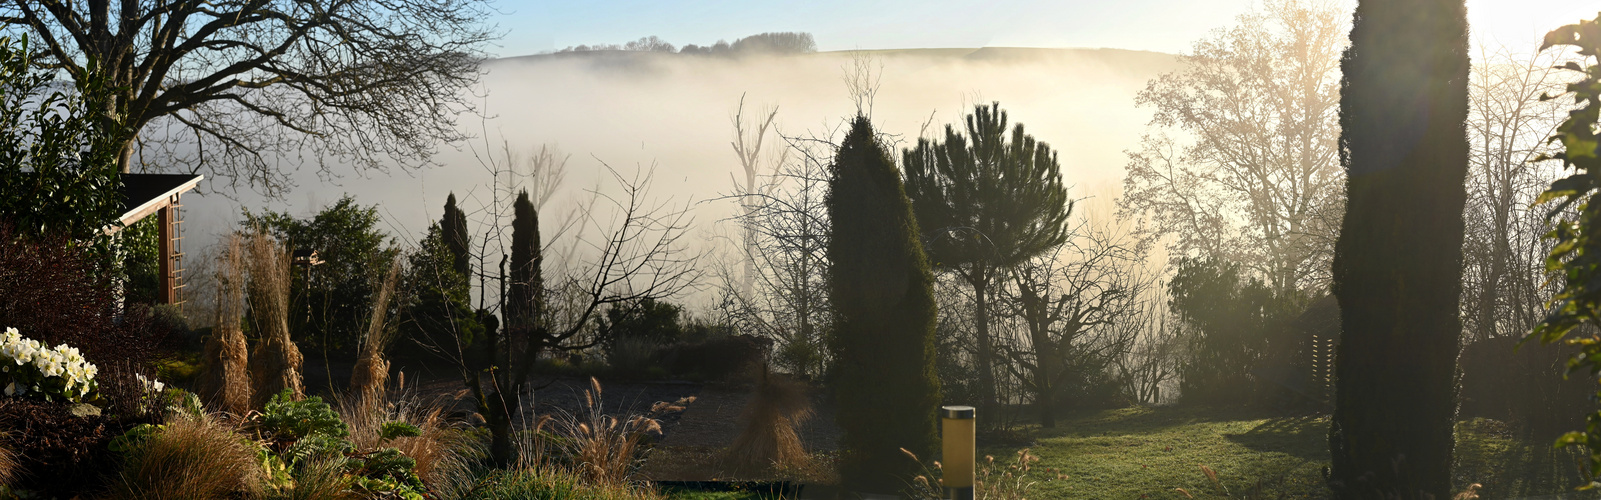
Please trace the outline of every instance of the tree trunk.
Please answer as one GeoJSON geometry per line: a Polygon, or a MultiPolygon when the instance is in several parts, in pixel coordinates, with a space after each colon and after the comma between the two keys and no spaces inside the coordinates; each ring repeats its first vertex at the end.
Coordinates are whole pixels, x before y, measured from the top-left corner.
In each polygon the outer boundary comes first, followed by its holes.
{"type": "Polygon", "coordinates": [[[1035,373],[1035,384],[1037,391],[1036,400],[1041,426],[1045,428],[1055,428],[1055,403],[1054,396],[1057,389],[1052,382],[1054,375],[1051,368],[1057,361],[1056,350],[1045,332],[1037,330],[1032,335],[1032,340],[1035,344],[1037,369],[1035,373]]]}
{"type": "Polygon", "coordinates": [[[118,155],[118,172],[126,174],[131,172],[131,158],[135,147],[136,137],[128,137],[123,143],[118,155]]]}
{"type": "MultiPolygon", "coordinates": [[[[989,322],[987,294],[989,277],[982,268],[975,270],[970,281],[975,293],[975,335],[977,343],[977,352],[976,369],[978,373],[978,407],[982,414],[996,416],[996,385],[993,368],[994,350],[989,331],[989,322]]],[[[996,422],[992,417],[989,422],[996,422]]]]}
{"type": "Polygon", "coordinates": [[[1342,63],[1342,153],[1348,176],[1348,203],[1333,265],[1334,291],[1341,308],[1343,335],[1337,349],[1335,407],[1330,428],[1331,467],[1329,481],[1338,499],[1451,498],[1455,365],[1459,349],[1464,191],[1468,149],[1466,139],[1468,57],[1464,0],[1363,0],[1358,4],[1349,48],[1342,63]]]}
{"type": "Polygon", "coordinates": [[[498,468],[509,468],[517,458],[512,445],[510,424],[511,416],[504,402],[504,395],[498,391],[490,395],[488,405],[490,412],[485,416],[491,432],[491,457],[498,468]]]}

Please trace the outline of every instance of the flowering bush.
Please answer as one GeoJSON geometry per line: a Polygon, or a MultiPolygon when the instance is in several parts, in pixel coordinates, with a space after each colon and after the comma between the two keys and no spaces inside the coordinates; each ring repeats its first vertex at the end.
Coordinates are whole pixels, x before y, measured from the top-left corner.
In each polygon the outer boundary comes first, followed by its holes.
{"type": "Polygon", "coordinates": [[[33,395],[48,401],[62,400],[79,402],[96,391],[95,377],[98,373],[98,368],[84,359],[78,349],[62,344],[50,349],[36,340],[24,338],[16,328],[7,328],[0,336],[0,381],[6,384],[4,390],[5,396],[18,396],[33,395]]]}

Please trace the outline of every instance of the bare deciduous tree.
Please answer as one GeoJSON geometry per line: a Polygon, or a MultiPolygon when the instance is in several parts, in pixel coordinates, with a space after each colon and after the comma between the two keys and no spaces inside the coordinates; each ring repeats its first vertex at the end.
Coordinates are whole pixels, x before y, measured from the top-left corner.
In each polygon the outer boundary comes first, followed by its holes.
{"type": "Polygon", "coordinates": [[[752,286],[741,285],[742,293],[734,293],[731,278],[725,276],[725,294],[736,314],[734,318],[740,326],[776,341],[778,363],[801,377],[821,376],[827,359],[822,337],[831,321],[826,282],[828,263],[826,252],[830,225],[824,201],[827,194],[828,166],[835,148],[829,138],[812,137],[784,137],[788,149],[796,153],[793,161],[784,161],[753,195],[736,195],[747,208],[739,220],[749,236],[740,259],[748,265],[745,276],[752,286]]]}
{"type": "Polygon", "coordinates": [[[320,1],[316,0],[137,0],[119,1],[7,0],[0,4],[0,20],[6,31],[26,34],[42,48],[34,60],[80,82],[102,75],[115,92],[105,110],[121,147],[120,167],[126,172],[137,162],[142,167],[198,173],[205,170],[236,189],[241,182],[270,195],[280,194],[290,182],[282,160],[311,157],[325,177],[333,174],[331,166],[349,162],[359,171],[382,170],[392,161],[406,168],[427,163],[438,144],[463,138],[454,121],[458,113],[471,109],[467,87],[477,80],[483,45],[494,37],[482,21],[491,13],[481,0],[320,1]]]}
{"type": "Polygon", "coordinates": [[[1465,225],[1463,292],[1463,320],[1468,342],[1501,336],[1527,334],[1545,315],[1547,301],[1556,290],[1546,284],[1544,262],[1550,246],[1542,239],[1547,230],[1544,209],[1533,207],[1533,202],[1550,183],[1564,175],[1555,164],[1542,164],[1531,161],[1547,148],[1545,142],[1566,114],[1561,101],[1540,101],[1540,95],[1561,93],[1563,82],[1554,69],[1565,55],[1558,50],[1519,55],[1502,48],[1481,47],[1471,75],[1468,130],[1470,150],[1465,225]]]}
{"type": "Polygon", "coordinates": [[[1053,253],[1033,259],[1010,272],[1011,281],[1000,293],[1019,338],[1000,347],[1010,362],[1001,364],[1034,400],[1041,426],[1054,427],[1059,398],[1066,394],[1090,395],[1100,388],[1118,392],[1122,387],[1114,382],[1117,364],[1129,354],[1143,330],[1131,327],[1130,320],[1136,320],[1153,277],[1142,270],[1149,243],[1107,223],[1084,221],[1072,230],[1075,237],[1053,253]]]}
{"type": "Polygon", "coordinates": [[[1313,288],[1327,283],[1329,259],[1343,209],[1343,175],[1337,155],[1340,61],[1348,24],[1332,3],[1321,0],[1277,0],[1267,2],[1262,11],[1243,14],[1236,26],[1214,32],[1181,58],[1187,69],[1153,79],[1135,102],[1156,108],[1149,132],[1130,156],[1119,214],[1146,220],[1150,234],[1176,236],[1169,245],[1172,257],[1211,256],[1238,261],[1265,278],[1278,291],[1313,288]]]}
{"type": "MultiPolygon", "coordinates": [[[[589,199],[579,201],[576,215],[556,224],[557,232],[542,241],[547,249],[558,237],[576,241],[574,251],[559,255],[565,262],[543,268],[542,281],[547,287],[541,317],[525,322],[500,321],[507,310],[511,230],[508,223],[516,194],[531,186],[530,201],[537,205],[546,203],[564,175],[566,158],[548,146],[533,156],[522,156],[508,146],[498,155],[480,155],[480,163],[493,179],[480,208],[470,213],[483,230],[471,245],[471,278],[478,279],[478,307],[475,319],[487,337],[477,341],[453,319],[432,322],[451,332],[441,338],[418,340],[456,366],[492,431],[491,449],[497,462],[506,463],[511,459],[510,431],[530,388],[528,384],[539,352],[584,350],[602,342],[593,329],[593,320],[605,306],[674,296],[696,287],[701,274],[697,267],[698,254],[691,252],[682,238],[692,224],[690,203],[674,204],[650,196],[653,170],[642,170],[629,177],[601,162],[613,181],[614,190],[589,189],[589,199]]],[[[467,200],[481,200],[470,192],[467,200]]]]}
{"type": "MultiPolygon", "coordinates": [[[[754,121],[747,120],[744,113],[745,97],[742,93],[738,107],[731,119],[734,130],[734,139],[730,144],[739,159],[744,175],[744,184],[738,186],[741,206],[743,210],[743,240],[745,255],[745,275],[742,281],[742,295],[750,296],[757,271],[755,259],[756,231],[751,225],[760,200],[772,186],[758,186],[757,181],[763,166],[762,147],[771,128],[775,136],[780,134],[773,127],[778,109],[776,105],[766,107],[754,117],[754,121]]],[[[771,162],[775,169],[784,164],[789,150],[783,147],[779,156],[771,162]]]]}

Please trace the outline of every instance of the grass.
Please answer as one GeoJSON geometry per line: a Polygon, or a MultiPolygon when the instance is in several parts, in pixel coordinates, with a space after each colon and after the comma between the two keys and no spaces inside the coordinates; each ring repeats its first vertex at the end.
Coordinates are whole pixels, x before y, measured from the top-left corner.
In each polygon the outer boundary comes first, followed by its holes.
{"type": "MultiPolygon", "coordinates": [[[[1026,428],[1038,441],[1029,450],[1041,460],[1035,464],[1029,498],[1148,499],[1185,498],[1178,487],[1199,499],[1226,498],[1330,498],[1323,482],[1323,468],[1328,464],[1327,417],[1272,417],[1244,409],[1218,408],[1129,408],[1077,415],[1052,429],[1026,428]],[[1203,464],[1213,470],[1226,494],[1201,471],[1203,464]]],[[[1601,498],[1595,494],[1575,495],[1572,488],[1581,483],[1576,454],[1566,450],[1552,450],[1547,440],[1521,440],[1496,421],[1476,420],[1459,423],[1455,481],[1458,492],[1477,482],[1481,498],[1513,498],[1566,494],[1571,498],[1601,498]]],[[[996,462],[1009,461],[1021,447],[988,447],[980,453],[994,456],[996,462]]]]}

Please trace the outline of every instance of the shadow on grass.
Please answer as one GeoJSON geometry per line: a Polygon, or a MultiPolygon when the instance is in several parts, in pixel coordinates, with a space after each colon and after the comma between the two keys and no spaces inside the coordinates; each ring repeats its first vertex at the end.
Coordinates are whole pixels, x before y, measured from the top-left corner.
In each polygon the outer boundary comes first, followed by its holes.
{"type": "Polygon", "coordinates": [[[1583,455],[1575,448],[1556,449],[1549,439],[1521,439],[1504,424],[1493,420],[1475,419],[1458,423],[1453,478],[1459,490],[1474,482],[1483,485],[1480,494],[1482,498],[1521,498],[1530,497],[1576,499],[1601,499],[1601,493],[1590,491],[1580,492],[1573,489],[1587,482],[1583,469],[1583,455]]]}
{"type": "Polygon", "coordinates": [[[1107,436],[1160,433],[1174,428],[1200,424],[1269,418],[1271,414],[1261,410],[1237,407],[1177,406],[1173,407],[1139,407],[1076,413],[1068,416],[1055,428],[1040,428],[1031,426],[1037,438],[1044,439],[1059,437],[1107,436]]]}
{"type": "Polygon", "coordinates": [[[1226,439],[1258,452],[1275,452],[1284,453],[1307,461],[1325,461],[1329,459],[1327,436],[1329,422],[1326,417],[1309,416],[1271,418],[1243,433],[1225,434],[1226,439]]]}

